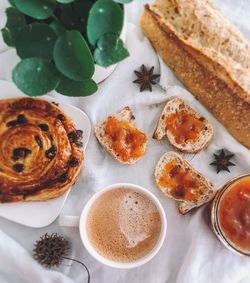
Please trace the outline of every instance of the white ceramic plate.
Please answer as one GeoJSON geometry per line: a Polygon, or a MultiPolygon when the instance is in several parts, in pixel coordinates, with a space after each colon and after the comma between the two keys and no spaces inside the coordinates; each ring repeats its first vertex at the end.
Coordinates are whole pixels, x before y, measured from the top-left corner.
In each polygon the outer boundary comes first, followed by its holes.
{"type": "MultiPolygon", "coordinates": [[[[46,226],[53,222],[57,217],[62,209],[65,202],[70,191],[69,189],[65,194],[57,198],[50,200],[46,201],[30,202],[6,203],[0,203],[0,216],[21,224],[32,227],[37,227],[37,228],[46,226]]],[[[77,108],[66,103],[60,102],[58,100],[48,96],[42,96],[41,98],[49,101],[53,101],[57,102],[62,109],[72,118],[77,128],[83,130],[83,148],[85,152],[87,146],[91,130],[91,125],[88,116],[84,112],[77,108]]],[[[0,99],[17,97],[24,96],[16,87],[14,84],[6,81],[0,81],[0,99]]]]}

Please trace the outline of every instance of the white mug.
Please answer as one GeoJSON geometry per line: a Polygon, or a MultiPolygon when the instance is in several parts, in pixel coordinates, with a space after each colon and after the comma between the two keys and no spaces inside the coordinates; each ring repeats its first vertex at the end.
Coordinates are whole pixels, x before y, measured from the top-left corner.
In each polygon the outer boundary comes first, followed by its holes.
{"type": "Polygon", "coordinates": [[[117,183],[112,185],[111,185],[96,193],[91,197],[85,206],[82,212],[80,217],[68,216],[62,216],[59,219],[59,224],[62,226],[79,226],[80,236],[83,243],[88,252],[98,261],[108,266],[116,268],[120,268],[124,269],[133,268],[140,266],[146,263],[150,260],[157,254],[161,247],[164,241],[166,233],[167,227],[167,221],[165,213],[163,207],[159,201],[151,192],[144,188],[140,186],[134,184],[128,183],[117,183]],[[124,188],[133,190],[141,192],[155,204],[159,212],[161,221],[161,229],[158,241],[152,250],[148,254],[141,258],[135,261],[127,262],[120,262],[111,260],[99,254],[90,242],[88,236],[86,227],[87,223],[88,214],[90,209],[96,200],[109,190],[117,189],[119,188],[124,188]]]}

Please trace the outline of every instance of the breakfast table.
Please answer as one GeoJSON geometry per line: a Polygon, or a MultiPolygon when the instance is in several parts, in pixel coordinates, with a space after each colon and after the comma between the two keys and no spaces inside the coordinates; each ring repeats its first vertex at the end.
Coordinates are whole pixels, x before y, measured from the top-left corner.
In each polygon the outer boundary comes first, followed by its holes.
{"type": "MultiPolygon", "coordinates": [[[[157,55],[147,39],[140,30],[139,20],[145,0],[135,0],[126,6],[127,22],[126,45],[130,54],[128,58],[118,64],[111,76],[101,83],[97,92],[92,96],[81,98],[65,97],[53,91],[49,95],[60,101],[69,103],[83,110],[88,116],[91,122],[92,130],[85,154],[84,163],[80,175],[70,193],[60,214],[53,223],[45,227],[39,228],[27,227],[0,217],[0,253],[1,257],[0,278],[0,283],[26,283],[87,282],[87,273],[80,265],[65,260],[60,267],[51,270],[41,267],[32,257],[34,243],[44,234],[57,233],[67,238],[71,244],[71,250],[70,257],[81,261],[88,267],[92,282],[101,283],[204,283],[250,283],[250,263],[249,258],[240,256],[225,248],[218,240],[212,231],[209,218],[209,206],[206,205],[184,216],[178,213],[175,202],[168,199],[158,190],[155,184],[153,174],[155,166],[161,155],[172,148],[164,141],[156,141],[151,138],[153,134],[157,120],[167,99],[172,96],[182,97],[198,111],[202,113],[212,124],[215,130],[215,135],[213,140],[206,150],[196,154],[182,154],[193,167],[200,171],[213,182],[215,188],[219,188],[230,179],[241,174],[249,173],[250,165],[250,153],[248,149],[237,142],[215,118],[189,93],[157,55]],[[93,194],[114,183],[127,182],[136,184],[144,187],[151,191],[159,200],[164,208],[167,218],[167,234],[163,245],[158,254],[149,262],[142,266],[128,270],[108,267],[96,261],[86,250],[81,241],[77,227],[71,227],[66,220],[72,216],[79,216],[85,204],[93,194]],[[112,159],[98,143],[93,133],[93,128],[95,124],[105,118],[108,114],[116,112],[126,106],[131,107],[135,116],[136,124],[148,134],[149,142],[146,154],[137,164],[128,166],[121,165],[112,159]],[[158,85],[153,86],[153,91],[140,92],[138,86],[132,83],[136,78],[134,72],[140,68],[142,64],[148,67],[154,66],[154,72],[161,75],[158,85]],[[217,174],[215,168],[209,165],[213,160],[213,153],[224,148],[233,153],[235,166],[230,168],[230,172],[223,171],[217,174]]],[[[214,0],[231,22],[237,26],[250,41],[250,2],[246,0],[233,1],[229,0],[214,0]]],[[[12,91],[15,87],[11,81],[11,72],[18,59],[13,49],[8,49],[1,40],[0,49],[0,83],[1,93],[12,91]]],[[[2,0],[0,4],[0,27],[5,26],[5,10],[8,5],[7,0],[2,0]]],[[[40,210],[33,213],[39,214],[40,210]]]]}

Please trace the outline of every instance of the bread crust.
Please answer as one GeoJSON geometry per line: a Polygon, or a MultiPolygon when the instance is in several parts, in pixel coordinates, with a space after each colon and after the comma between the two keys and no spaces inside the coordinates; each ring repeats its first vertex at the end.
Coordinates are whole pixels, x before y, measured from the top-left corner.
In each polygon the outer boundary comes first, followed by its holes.
{"type": "Polygon", "coordinates": [[[96,125],[94,131],[95,129],[95,135],[98,141],[109,154],[117,161],[122,164],[127,165],[136,163],[142,156],[138,158],[131,158],[127,161],[122,160],[112,147],[108,138],[105,132],[104,128],[106,124],[107,119],[114,117],[115,118],[120,121],[125,121],[131,123],[129,124],[138,130],[138,131],[144,135],[145,135],[146,140],[144,144],[143,143],[143,148],[144,154],[146,149],[148,139],[147,138],[146,134],[135,127],[134,122],[135,117],[134,116],[131,109],[127,106],[120,111],[110,115],[104,120],[96,125]]]}
{"type": "Polygon", "coordinates": [[[166,136],[167,136],[169,143],[182,152],[189,153],[196,153],[206,148],[211,141],[213,134],[213,128],[206,118],[202,117],[198,112],[193,109],[181,99],[177,97],[171,97],[167,102],[160,116],[158,121],[157,126],[153,135],[153,139],[160,140],[166,136]],[[186,141],[182,144],[176,143],[175,139],[176,137],[172,135],[169,131],[166,126],[166,117],[179,111],[184,111],[194,116],[198,119],[201,119],[202,123],[203,123],[204,127],[198,134],[198,138],[194,141],[186,141]]]}
{"type": "Polygon", "coordinates": [[[244,90],[234,81],[229,77],[225,75],[227,78],[226,82],[217,76],[215,72],[211,73],[211,68],[217,68],[220,69],[221,67],[219,63],[215,61],[211,62],[211,58],[206,57],[203,53],[185,42],[173,31],[165,20],[152,10],[150,6],[146,4],[141,20],[141,26],[144,33],[149,39],[156,50],[162,58],[165,63],[170,67],[180,81],[182,81],[198,100],[205,105],[208,109],[228,130],[237,140],[250,149],[250,111],[249,94],[244,90]],[[206,67],[210,64],[212,65],[210,68],[206,67]]]}
{"type": "Polygon", "coordinates": [[[0,100],[0,202],[36,201],[52,199],[62,195],[74,184],[81,168],[83,157],[83,152],[81,146],[70,138],[69,134],[77,131],[71,118],[58,107],[50,102],[41,99],[25,98],[15,98],[0,100]],[[20,171],[15,169],[16,164],[22,164],[24,168],[20,171]],[[20,114],[23,120],[18,121],[20,114]],[[72,160],[73,156],[75,159],[72,167],[72,160]],[[24,149],[29,152],[26,155],[24,149]]]}

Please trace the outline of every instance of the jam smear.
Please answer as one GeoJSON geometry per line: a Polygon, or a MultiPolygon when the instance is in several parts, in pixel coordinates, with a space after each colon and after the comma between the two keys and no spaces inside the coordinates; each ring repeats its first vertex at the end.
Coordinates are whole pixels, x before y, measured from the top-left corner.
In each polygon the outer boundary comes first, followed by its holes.
{"type": "Polygon", "coordinates": [[[175,141],[178,145],[179,144],[187,142],[193,142],[197,141],[200,132],[205,128],[204,123],[204,119],[202,116],[200,119],[191,114],[186,112],[187,111],[182,110],[177,112],[170,115],[166,118],[166,124],[167,130],[175,137],[175,141]]]}
{"type": "Polygon", "coordinates": [[[105,127],[105,132],[108,136],[110,140],[111,145],[113,149],[120,158],[125,162],[132,158],[137,158],[141,157],[144,153],[145,149],[144,148],[144,144],[147,140],[146,135],[134,127],[127,121],[120,121],[113,117],[108,117],[105,127]]]}
{"type": "Polygon", "coordinates": [[[219,225],[227,239],[233,244],[243,250],[250,251],[250,177],[246,177],[237,181],[229,187],[222,197],[218,209],[218,215],[219,225]]]}
{"type": "Polygon", "coordinates": [[[193,176],[190,169],[188,168],[183,168],[174,161],[170,161],[170,162],[166,164],[163,170],[163,172],[159,180],[159,185],[163,187],[167,187],[171,188],[171,194],[174,198],[179,199],[183,199],[192,201],[197,199],[202,192],[201,193],[200,187],[201,185],[198,178],[193,176]]]}

